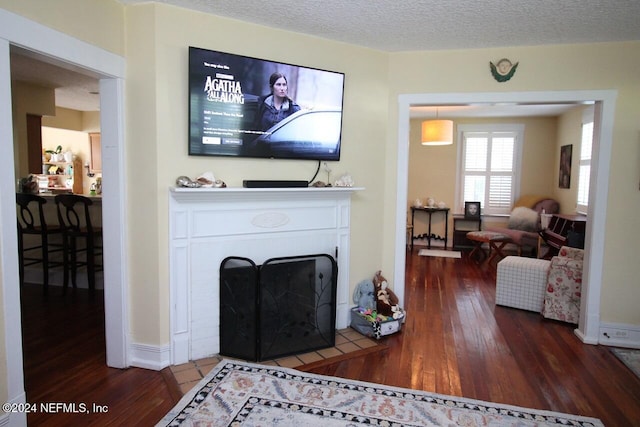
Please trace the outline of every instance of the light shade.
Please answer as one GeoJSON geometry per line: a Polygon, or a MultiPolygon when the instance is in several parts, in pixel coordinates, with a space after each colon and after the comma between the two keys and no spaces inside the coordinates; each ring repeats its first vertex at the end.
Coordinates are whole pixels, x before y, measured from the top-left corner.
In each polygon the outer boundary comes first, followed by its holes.
{"type": "Polygon", "coordinates": [[[449,145],[453,143],[453,121],[449,120],[430,120],[422,122],[422,137],[421,139],[422,145],[449,145]]]}

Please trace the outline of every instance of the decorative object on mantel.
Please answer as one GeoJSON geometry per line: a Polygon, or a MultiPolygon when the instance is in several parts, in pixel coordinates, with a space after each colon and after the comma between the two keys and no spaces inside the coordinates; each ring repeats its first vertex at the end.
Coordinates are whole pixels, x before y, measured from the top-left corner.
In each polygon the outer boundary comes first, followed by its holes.
{"type": "Polygon", "coordinates": [[[179,176],[176,180],[176,184],[178,187],[191,188],[197,188],[201,187],[201,184],[197,182],[191,180],[189,177],[185,176],[179,176]]]}
{"type": "Polygon", "coordinates": [[[316,181],[309,186],[319,188],[327,187],[331,187],[331,184],[327,183],[326,183],[323,181],[316,181]]]}
{"type": "Polygon", "coordinates": [[[225,182],[219,179],[215,179],[215,178],[212,172],[205,172],[197,177],[195,181],[186,176],[179,176],[176,180],[176,184],[178,187],[191,188],[226,188],[227,186],[225,182]]]}
{"type": "MultiPolygon", "coordinates": [[[[323,168],[324,170],[327,174],[327,183],[330,183],[331,182],[330,178],[330,174],[332,170],[329,166],[327,162],[325,162],[327,161],[323,162],[323,168]]],[[[329,185],[331,184],[327,184],[329,185]]]]}
{"type": "Polygon", "coordinates": [[[353,187],[354,185],[354,181],[351,175],[347,173],[342,175],[339,179],[335,181],[334,185],[337,187],[353,187]]]}
{"type": "Polygon", "coordinates": [[[441,201],[437,202],[436,206],[440,209],[442,209],[446,208],[446,203],[444,201],[441,201]]]}
{"type": "Polygon", "coordinates": [[[491,72],[495,80],[499,82],[505,82],[511,79],[515,73],[519,63],[518,61],[513,65],[509,59],[503,58],[498,61],[497,64],[490,62],[490,66],[491,72]]]}
{"type": "Polygon", "coordinates": [[[207,188],[211,188],[213,187],[216,180],[212,172],[204,172],[204,173],[197,177],[195,181],[202,185],[200,186],[207,188]]]}

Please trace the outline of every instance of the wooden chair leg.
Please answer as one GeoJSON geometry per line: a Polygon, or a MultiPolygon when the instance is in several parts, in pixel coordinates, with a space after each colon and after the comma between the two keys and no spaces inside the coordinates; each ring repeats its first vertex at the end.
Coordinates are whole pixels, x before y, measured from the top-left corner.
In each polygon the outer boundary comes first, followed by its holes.
{"type": "Polygon", "coordinates": [[[67,235],[63,235],[63,243],[62,241],[63,249],[63,294],[66,294],[68,287],[69,277],[70,261],[69,256],[70,258],[69,250],[70,252],[69,243],[69,239],[67,235]]]}
{"type": "Polygon", "coordinates": [[[46,234],[42,236],[42,259],[43,281],[43,291],[44,295],[48,295],[49,289],[49,267],[48,250],[49,248],[46,234]]]}
{"type": "Polygon", "coordinates": [[[21,233],[18,233],[18,244],[19,266],[19,276],[20,286],[22,287],[24,284],[24,276],[25,272],[24,263],[24,252],[23,254],[24,246],[23,237],[21,233]]]}
{"type": "Polygon", "coordinates": [[[90,293],[94,294],[95,290],[95,256],[94,243],[92,238],[88,237],[86,240],[86,251],[87,273],[88,285],[90,293]]]}
{"type": "Polygon", "coordinates": [[[73,289],[77,289],[77,238],[72,236],[70,244],[70,250],[71,258],[70,256],[71,272],[71,281],[73,289]]]}

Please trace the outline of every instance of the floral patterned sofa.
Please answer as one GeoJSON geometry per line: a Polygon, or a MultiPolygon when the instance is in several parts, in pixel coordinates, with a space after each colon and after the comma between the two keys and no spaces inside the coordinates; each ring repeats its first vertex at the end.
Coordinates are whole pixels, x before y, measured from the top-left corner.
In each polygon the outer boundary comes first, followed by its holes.
{"type": "Polygon", "coordinates": [[[542,311],[542,315],[546,318],[577,324],[579,320],[581,299],[583,260],[585,252],[581,249],[564,246],[560,250],[558,254],[551,259],[548,276],[542,311]]]}

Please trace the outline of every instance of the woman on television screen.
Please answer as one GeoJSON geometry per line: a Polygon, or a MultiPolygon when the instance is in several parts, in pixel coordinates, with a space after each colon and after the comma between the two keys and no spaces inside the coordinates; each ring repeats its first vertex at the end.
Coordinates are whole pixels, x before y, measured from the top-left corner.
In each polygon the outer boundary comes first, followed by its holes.
{"type": "Polygon", "coordinates": [[[265,97],[261,97],[258,105],[257,118],[257,128],[263,131],[266,131],[279,122],[300,110],[300,106],[288,97],[288,83],[284,74],[276,72],[270,76],[269,83],[271,93],[265,97]]]}

